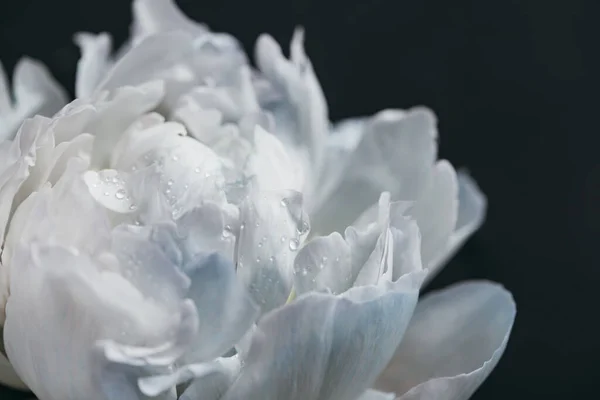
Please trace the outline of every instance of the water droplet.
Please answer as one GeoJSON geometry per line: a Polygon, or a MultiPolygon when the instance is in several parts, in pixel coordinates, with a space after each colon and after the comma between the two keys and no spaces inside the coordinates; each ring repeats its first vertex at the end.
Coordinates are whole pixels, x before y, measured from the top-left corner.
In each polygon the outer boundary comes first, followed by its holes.
{"type": "Polygon", "coordinates": [[[132,204],[128,207],[130,208],[128,209],[133,211],[137,209],[137,205],[136,204],[132,204]]]}
{"type": "Polygon", "coordinates": [[[302,275],[305,276],[308,274],[308,270],[305,268],[303,268],[301,272],[302,275]]]}
{"type": "Polygon", "coordinates": [[[289,247],[291,251],[295,251],[297,250],[299,246],[299,242],[298,239],[294,239],[296,238],[292,239],[291,239],[289,243],[289,247]]]}
{"type": "Polygon", "coordinates": [[[327,256],[323,256],[321,260],[322,263],[325,264],[326,264],[328,260],[327,256]]]}
{"type": "Polygon", "coordinates": [[[275,263],[276,260],[274,256],[271,256],[269,259],[269,260],[271,263],[275,263]]]}
{"type": "Polygon", "coordinates": [[[260,263],[261,262],[261,258],[259,257],[256,258],[256,263],[260,263]]]}
{"type": "Polygon", "coordinates": [[[105,193],[104,191],[104,196],[109,196],[110,194],[107,190],[105,193]]]}
{"type": "Polygon", "coordinates": [[[335,260],[336,263],[339,263],[340,259],[340,257],[336,257],[335,260]]]}
{"type": "Polygon", "coordinates": [[[135,220],[134,223],[134,225],[139,226],[141,225],[141,222],[137,220],[135,220]]]}
{"type": "Polygon", "coordinates": [[[116,184],[120,183],[120,182],[119,178],[115,176],[115,177],[112,178],[112,182],[116,184]]]}
{"type": "Polygon", "coordinates": [[[176,155],[173,155],[172,158],[173,161],[178,161],[179,159],[180,158],[176,155]]]}
{"type": "Polygon", "coordinates": [[[285,198],[284,198],[280,201],[280,205],[283,207],[287,207],[288,203],[288,200],[285,198]]]}
{"type": "Polygon", "coordinates": [[[263,242],[262,241],[258,243],[257,245],[260,249],[263,245],[263,242]]]}
{"type": "Polygon", "coordinates": [[[245,223],[242,223],[240,227],[240,229],[242,232],[245,228],[245,223]]]}
{"type": "Polygon", "coordinates": [[[255,227],[259,228],[258,227],[260,226],[260,222],[258,220],[255,224],[255,227]]]}
{"type": "Polygon", "coordinates": [[[282,244],[283,243],[286,241],[286,237],[284,236],[282,236],[280,240],[281,240],[282,244]]]}
{"type": "Polygon", "coordinates": [[[200,167],[196,167],[194,170],[195,173],[200,173],[201,170],[200,167]]]}
{"type": "Polygon", "coordinates": [[[211,174],[210,172],[206,172],[204,176],[206,177],[204,178],[208,178],[212,175],[211,174]]]}
{"type": "Polygon", "coordinates": [[[126,197],[126,193],[124,189],[118,189],[115,194],[115,198],[119,199],[120,200],[124,199],[126,197]]]}
{"type": "Polygon", "coordinates": [[[230,225],[226,225],[222,233],[222,235],[223,239],[227,239],[231,237],[232,235],[231,227],[230,225]]]}
{"type": "Polygon", "coordinates": [[[172,179],[169,179],[167,182],[167,186],[172,186],[174,182],[172,179]]]}
{"type": "Polygon", "coordinates": [[[94,182],[92,185],[93,188],[96,188],[100,185],[96,182],[94,182]]]}
{"type": "Polygon", "coordinates": [[[185,189],[183,190],[188,190],[189,189],[189,185],[187,184],[185,184],[183,188],[185,189]]]}
{"type": "Polygon", "coordinates": [[[164,193],[168,195],[169,194],[171,193],[171,189],[166,189],[164,193]]]}
{"type": "Polygon", "coordinates": [[[138,166],[134,165],[131,167],[131,171],[135,172],[136,170],[137,172],[137,167],[138,166]]]}

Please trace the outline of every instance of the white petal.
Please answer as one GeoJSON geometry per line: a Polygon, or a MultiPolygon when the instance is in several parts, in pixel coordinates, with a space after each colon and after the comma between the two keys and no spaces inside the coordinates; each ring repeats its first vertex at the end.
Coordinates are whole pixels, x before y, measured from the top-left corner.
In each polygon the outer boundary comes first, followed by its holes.
{"type": "Polygon", "coordinates": [[[352,222],[376,200],[382,191],[390,191],[393,200],[416,200],[430,180],[432,168],[437,152],[437,143],[436,119],[432,112],[423,108],[417,108],[406,111],[394,110],[382,111],[374,116],[365,124],[361,139],[354,152],[346,162],[345,173],[338,184],[330,199],[326,201],[316,215],[319,224],[315,229],[319,232],[338,231],[352,222]],[[339,203],[344,203],[344,207],[339,207],[339,203]]]}
{"type": "Polygon", "coordinates": [[[196,35],[200,35],[207,32],[207,28],[202,24],[197,23],[186,16],[177,6],[174,0],[135,0],[133,4],[134,28],[134,41],[140,40],[143,37],[163,32],[178,30],[185,31],[196,35]]]}
{"type": "Polygon", "coordinates": [[[439,252],[436,257],[429,261],[429,266],[434,271],[439,270],[448,260],[481,225],[484,220],[487,207],[487,200],[485,196],[479,189],[477,185],[473,179],[465,173],[458,172],[458,215],[455,228],[451,234],[445,248],[445,251],[439,252]]]}
{"type": "Polygon", "coordinates": [[[335,294],[341,293],[353,286],[360,286],[376,284],[384,276],[389,280],[400,277],[404,273],[421,270],[420,259],[405,261],[402,254],[398,254],[398,261],[394,260],[394,248],[404,251],[405,243],[411,241],[407,239],[419,231],[407,231],[403,236],[398,229],[390,230],[390,206],[388,193],[383,193],[377,205],[378,214],[368,224],[348,227],[345,232],[345,240],[339,233],[335,232],[326,237],[318,237],[308,242],[300,251],[294,262],[295,284],[296,292],[300,294],[312,290],[319,291],[328,290],[335,294]]]}
{"type": "Polygon", "coordinates": [[[255,150],[250,157],[248,163],[247,172],[250,176],[254,176],[258,186],[258,190],[268,191],[289,190],[301,191],[304,184],[304,178],[302,168],[290,155],[282,143],[273,135],[267,132],[261,127],[257,125],[254,132],[255,150]]]}
{"type": "Polygon", "coordinates": [[[302,212],[302,198],[299,193],[291,192],[266,192],[255,195],[244,202],[241,206],[241,223],[238,244],[238,253],[237,268],[238,274],[249,290],[253,298],[261,306],[263,313],[285,303],[291,292],[293,281],[293,260],[296,252],[300,247],[309,229],[307,216],[302,212]]]}
{"type": "Polygon", "coordinates": [[[0,115],[0,142],[6,139],[12,139],[18,128],[25,119],[38,115],[50,117],[62,108],[67,103],[67,95],[51,75],[47,68],[39,62],[28,58],[22,58],[15,67],[13,82],[15,104],[10,108],[10,99],[4,73],[0,70],[0,91],[6,92],[1,96],[0,115]]]}
{"type": "Polygon", "coordinates": [[[111,48],[111,38],[109,34],[105,33],[98,34],[84,33],[79,33],[75,35],[75,41],[82,53],[77,65],[75,88],[76,98],[88,97],[92,95],[95,89],[113,64],[110,56],[111,48]]]}
{"type": "Polygon", "coordinates": [[[31,166],[35,164],[36,160],[36,151],[37,141],[45,139],[45,132],[49,124],[49,119],[42,117],[37,117],[26,121],[19,130],[13,142],[8,141],[0,143],[0,243],[3,241],[11,211],[11,207],[15,209],[18,204],[13,204],[13,200],[18,191],[23,183],[28,177],[31,166]]]}
{"type": "Polygon", "coordinates": [[[114,92],[114,96],[103,104],[95,120],[87,127],[90,133],[94,133],[96,137],[92,158],[92,166],[97,168],[108,167],[110,160],[110,156],[113,146],[117,142],[128,127],[143,114],[155,109],[162,99],[164,92],[164,87],[162,83],[154,81],[137,87],[122,87],[114,92]]]}
{"type": "MultiPolygon", "coordinates": [[[[448,161],[440,160],[433,169],[432,178],[424,191],[406,215],[416,219],[422,236],[421,254],[424,267],[432,269],[432,261],[439,257],[439,253],[445,253],[450,236],[455,229],[458,212],[458,183],[455,170],[448,161]]],[[[431,270],[428,280],[439,271],[431,270]]]]}
{"type": "Polygon", "coordinates": [[[316,173],[320,170],[325,146],[324,142],[328,131],[328,113],[326,100],[310,61],[304,51],[304,31],[300,28],[295,30],[290,47],[291,60],[286,60],[279,46],[272,37],[263,34],[257,41],[255,50],[257,63],[262,73],[273,85],[284,93],[284,99],[271,110],[276,118],[277,132],[287,137],[283,139],[302,147],[306,147],[310,154],[312,169],[316,173]]]}
{"type": "Polygon", "coordinates": [[[357,400],[393,400],[396,398],[395,394],[391,393],[387,393],[381,392],[374,390],[369,389],[358,398],[357,400]]]}
{"type": "Polygon", "coordinates": [[[417,399],[464,400],[469,398],[496,365],[506,346],[516,313],[516,307],[511,295],[499,285],[487,282],[466,282],[427,296],[419,302],[412,321],[392,361],[378,381],[376,387],[382,390],[395,391],[403,399],[417,399]]]}
{"type": "Polygon", "coordinates": [[[313,293],[301,297],[296,301],[265,316],[259,323],[241,373],[222,400],[277,400],[281,399],[324,400],[345,400],[357,397],[371,386],[379,373],[388,363],[408,324],[417,300],[419,287],[424,276],[421,271],[404,277],[394,283],[387,282],[379,286],[353,288],[343,297],[313,293]]]}
{"type": "MultiPolygon", "coordinates": [[[[126,376],[115,376],[113,382],[102,382],[98,380],[108,365],[99,358],[94,346],[95,339],[106,337],[120,337],[122,330],[140,340],[140,336],[148,338],[151,331],[156,335],[158,328],[144,327],[143,319],[153,315],[156,322],[158,315],[156,307],[152,307],[126,285],[125,281],[108,272],[93,274],[88,260],[62,248],[38,248],[34,245],[30,256],[26,247],[16,253],[20,266],[11,273],[11,294],[7,307],[7,317],[4,329],[4,337],[7,355],[23,380],[38,397],[50,400],[76,400],[89,397],[105,400],[102,385],[122,384],[130,378],[126,376]],[[41,330],[45,335],[38,335],[41,330]],[[51,375],[46,371],[54,371],[51,375]]],[[[119,398],[128,399],[138,399],[131,388],[129,393],[122,391],[119,398]]],[[[134,388],[135,380],[131,379],[130,387],[134,388]]]]}
{"type": "Polygon", "coordinates": [[[128,192],[125,182],[119,175],[118,171],[112,170],[103,170],[99,172],[89,170],[84,175],[84,179],[92,196],[101,204],[108,209],[118,213],[133,213],[136,207],[128,192]]]}

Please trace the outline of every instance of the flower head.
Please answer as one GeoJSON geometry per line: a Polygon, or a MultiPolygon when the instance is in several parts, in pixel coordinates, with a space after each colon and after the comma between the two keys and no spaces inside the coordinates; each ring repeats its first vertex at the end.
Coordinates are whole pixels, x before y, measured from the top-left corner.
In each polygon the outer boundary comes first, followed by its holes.
{"type": "MultiPolygon", "coordinates": [[[[304,48],[301,28],[294,33],[288,60],[272,37],[261,35],[256,46],[256,70],[251,66],[237,41],[229,35],[214,33],[184,16],[170,0],[135,0],[132,39],[113,57],[109,35],[77,34],[76,40],[83,52],[77,71],[76,99],[50,118],[39,115],[24,121],[11,139],[0,142],[0,314],[6,354],[20,379],[42,400],[179,398],[184,399],[335,400],[394,398],[468,398],[491,371],[505,348],[516,311],[510,294],[497,285],[480,281],[458,285],[417,302],[420,288],[482,223],[486,201],[472,180],[445,160],[437,161],[436,119],[429,109],[387,110],[369,117],[330,124],[325,98],[304,48]]],[[[36,103],[23,101],[21,119],[39,111],[44,101],[60,106],[58,99],[40,95],[36,103]]]]}

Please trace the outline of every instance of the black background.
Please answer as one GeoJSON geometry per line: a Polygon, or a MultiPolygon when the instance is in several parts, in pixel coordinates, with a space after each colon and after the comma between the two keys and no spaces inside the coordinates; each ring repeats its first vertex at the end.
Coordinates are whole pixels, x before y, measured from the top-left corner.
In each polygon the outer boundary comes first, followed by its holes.
{"type": "MultiPolygon", "coordinates": [[[[464,279],[485,278],[501,282],[514,293],[518,307],[517,319],[507,351],[496,369],[473,398],[478,399],[572,399],[597,397],[595,378],[600,378],[600,329],[596,321],[600,313],[596,298],[600,280],[600,193],[599,130],[596,124],[598,109],[597,89],[592,82],[592,74],[599,72],[598,57],[600,32],[597,27],[600,16],[598,0],[262,0],[177,1],[189,16],[208,23],[214,30],[232,32],[250,50],[259,33],[268,32],[286,46],[296,23],[306,26],[307,49],[324,88],[333,120],[376,112],[382,108],[427,105],[435,110],[439,118],[441,156],[460,166],[467,166],[488,196],[490,205],[486,224],[435,280],[431,289],[464,279]]],[[[9,71],[22,54],[43,60],[72,94],[78,53],[71,40],[74,31],[111,32],[119,44],[126,38],[131,15],[129,2],[124,0],[3,0],[0,9],[0,57],[9,71]]],[[[1,392],[1,399],[12,398],[6,392],[1,392]]]]}

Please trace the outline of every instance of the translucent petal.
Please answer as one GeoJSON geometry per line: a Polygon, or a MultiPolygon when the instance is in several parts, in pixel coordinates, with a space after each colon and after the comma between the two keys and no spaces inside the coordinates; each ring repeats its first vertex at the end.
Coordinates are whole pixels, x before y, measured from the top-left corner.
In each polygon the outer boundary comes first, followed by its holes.
{"type": "Polygon", "coordinates": [[[198,311],[198,316],[200,323],[198,333],[191,351],[186,354],[185,359],[194,362],[209,360],[221,355],[233,348],[255,321],[259,314],[259,307],[255,304],[241,281],[236,276],[234,264],[228,259],[218,253],[214,253],[210,256],[198,259],[184,266],[185,270],[192,282],[188,295],[194,302],[198,311]]]}
{"type": "Polygon", "coordinates": [[[356,397],[369,388],[390,359],[408,324],[418,297],[418,292],[424,273],[419,272],[405,276],[394,283],[389,282],[376,286],[353,288],[342,297],[313,293],[302,296],[296,301],[267,315],[260,321],[240,375],[224,396],[223,400],[247,399],[252,400],[300,399],[305,400],[345,400],[356,397]]]}
{"type": "Polygon", "coordinates": [[[409,327],[390,364],[378,380],[376,387],[382,390],[393,391],[404,399],[426,399],[463,400],[468,399],[496,365],[506,346],[516,313],[516,307],[511,295],[499,285],[488,282],[465,282],[426,296],[419,303],[409,327]]]}
{"type": "Polygon", "coordinates": [[[479,189],[477,185],[473,179],[465,173],[458,172],[458,214],[455,229],[451,234],[444,250],[439,252],[429,263],[430,268],[434,271],[439,271],[447,261],[481,225],[484,221],[487,207],[487,200],[485,196],[479,189]]]}
{"type": "Polygon", "coordinates": [[[345,169],[331,196],[316,213],[316,218],[319,222],[315,229],[320,232],[340,231],[343,227],[348,225],[377,200],[381,192],[390,191],[393,200],[416,200],[424,189],[428,186],[437,152],[437,143],[436,119],[432,112],[423,108],[415,108],[407,111],[389,110],[380,112],[364,123],[361,139],[354,151],[345,162],[345,169]],[[345,203],[345,207],[338,207],[341,202],[345,203]]]}
{"type": "MultiPolygon", "coordinates": [[[[394,232],[389,229],[390,213],[389,194],[383,193],[377,206],[379,214],[366,226],[353,226],[346,228],[345,240],[339,233],[335,232],[326,237],[318,237],[311,240],[300,250],[294,262],[295,290],[299,294],[309,291],[319,291],[328,290],[335,294],[341,293],[353,286],[359,286],[376,284],[380,278],[387,274],[390,281],[394,274],[394,248],[401,245],[404,240],[404,236],[397,235],[399,242],[397,246],[394,243],[394,232]]],[[[400,264],[404,262],[399,257],[397,270],[400,271],[400,264]]],[[[421,270],[420,263],[414,269],[421,270]]],[[[405,272],[412,271],[406,266],[405,272]]]]}
{"type": "Polygon", "coordinates": [[[291,192],[266,192],[253,195],[241,204],[241,224],[238,242],[237,259],[237,273],[249,290],[251,295],[260,306],[264,313],[285,303],[291,292],[293,281],[293,261],[296,252],[300,247],[309,229],[307,216],[302,212],[302,198],[299,193],[291,192]]]}
{"type": "MultiPolygon", "coordinates": [[[[407,211],[406,215],[417,220],[422,237],[421,252],[423,264],[426,268],[431,268],[432,261],[439,257],[439,254],[446,251],[449,239],[456,226],[459,205],[458,192],[458,183],[455,170],[448,161],[441,160],[434,166],[431,179],[423,192],[413,206],[407,211]]],[[[429,278],[437,272],[437,270],[431,270],[429,278]]]]}

